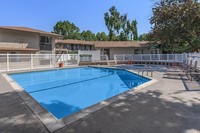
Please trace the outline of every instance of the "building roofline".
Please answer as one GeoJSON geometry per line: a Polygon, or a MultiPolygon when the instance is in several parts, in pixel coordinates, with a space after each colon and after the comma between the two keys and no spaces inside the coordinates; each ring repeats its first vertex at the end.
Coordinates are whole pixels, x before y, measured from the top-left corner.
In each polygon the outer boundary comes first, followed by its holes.
{"type": "Polygon", "coordinates": [[[54,43],[61,44],[76,44],[89,45],[94,45],[94,42],[92,41],[88,41],[78,40],[69,39],[65,40],[56,40],[56,42],[54,43]]]}
{"type": "Polygon", "coordinates": [[[92,45],[98,48],[115,48],[119,47],[117,48],[124,47],[133,47],[137,48],[144,47],[150,47],[150,44],[152,44],[148,41],[89,41],[77,40],[73,40],[70,39],[66,40],[56,40],[56,43],[59,44],[75,44],[88,45],[92,45]]]}
{"type": "Polygon", "coordinates": [[[53,36],[58,37],[64,37],[61,35],[49,32],[44,31],[31,28],[26,27],[14,26],[0,26],[0,29],[11,30],[20,31],[34,33],[40,34],[53,36]]]}

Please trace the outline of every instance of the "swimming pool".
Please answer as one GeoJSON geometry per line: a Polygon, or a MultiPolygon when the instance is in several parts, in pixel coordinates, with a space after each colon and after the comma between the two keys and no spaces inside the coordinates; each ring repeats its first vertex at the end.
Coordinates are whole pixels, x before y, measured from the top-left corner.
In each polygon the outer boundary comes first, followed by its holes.
{"type": "Polygon", "coordinates": [[[39,103],[47,110],[52,114],[58,119],[61,119],[65,117],[80,111],[86,108],[117,95],[135,87],[149,81],[150,79],[137,75],[125,70],[102,68],[86,67],[78,68],[64,69],[44,71],[13,74],[10,74],[10,77],[16,81],[21,87],[39,103]]]}

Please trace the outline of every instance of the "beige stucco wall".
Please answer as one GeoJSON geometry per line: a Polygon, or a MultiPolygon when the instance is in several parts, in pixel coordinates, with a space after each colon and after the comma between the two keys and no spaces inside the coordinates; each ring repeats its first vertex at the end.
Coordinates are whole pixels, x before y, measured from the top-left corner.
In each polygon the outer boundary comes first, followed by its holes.
{"type": "Polygon", "coordinates": [[[0,29],[0,42],[21,43],[25,43],[29,44],[27,46],[27,48],[30,48],[39,49],[39,34],[27,32],[17,31],[12,30],[8,30],[0,29]]]}
{"type": "MultiPolygon", "coordinates": [[[[113,60],[114,58],[114,54],[135,54],[134,51],[134,49],[143,49],[143,54],[149,54],[149,48],[132,48],[128,47],[130,48],[101,48],[101,50],[106,49],[110,49],[110,59],[113,60]]],[[[102,54],[103,54],[102,50],[101,53],[102,54]]]]}
{"type": "MultiPolygon", "coordinates": [[[[40,49],[39,47],[40,37],[41,35],[37,33],[26,32],[20,31],[10,30],[0,29],[0,44],[10,43],[18,45],[19,46],[15,46],[18,47],[23,46],[19,44],[27,44],[26,48],[29,48],[40,49]]],[[[55,52],[55,39],[56,39],[54,35],[52,38],[52,50],[51,52],[54,54],[55,52]]],[[[37,52],[40,53],[44,53],[41,51],[37,52]]],[[[45,51],[49,53],[51,51],[47,51],[45,51]]],[[[46,36],[48,35],[43,35],[46,36]]]]}
{"type": "Polygon", "coordinates": [[[134,54],[134,48],[110,48],[110,59],[113,60],[114,58],[114,54],[134,54]]]}

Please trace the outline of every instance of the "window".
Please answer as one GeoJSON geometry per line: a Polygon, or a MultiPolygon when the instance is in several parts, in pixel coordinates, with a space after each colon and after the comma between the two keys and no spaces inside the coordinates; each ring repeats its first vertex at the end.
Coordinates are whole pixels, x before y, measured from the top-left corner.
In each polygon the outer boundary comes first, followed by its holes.
{"type": "Polygon", "coordinates": [[[159,54],[159,49],[152,49],[148,50],[151,52],[148,53],[153,54],[159,54]]]}
{"type": "Polygon", "coordinates": [[[69,44],[69,50],[72,50],[72,44],[69,44]]]}
{"type": "Polygon", "coordinates": [[[110,53],[110,49],[104,49],[104,55],[108,55],[109,57],[110,53]]]}
{"type": "Polygon", "coordinates": [[[71,44],[71,46],[70,50],[74,50],[74,44],[71,44]]]}
{"type": "Polygon", "coordinates": [[[42,43],[51,44],[52,42],[52,37],[44,36],[40,36],[40,43],[42,43]]]}
{"type": "Polygon", "coordinates": [[[40,36],[40,51],[51,51],[52,49],[52,37],[44,36],[40,36]]]}
{"type": "Polygon", "coordinates": [[[80,45],[79,48],[79,50],[86,50],[84,46],[82,45],[80,45]]]}
{"type": "Polygon", "coordinates": [[[56,44],[55,47],[57,49],[61,49],[61,44],[56,44]]]}
{"type": "Polygon", "coordinates": [[[74,45],[74,50],[79,50],[79,45],[74,45]]]}
{"type": "Polygon", "coordinates": [[[134,49],[134,54],[143,54],[143,49],[134,49]]]}
{"type": "Polygon", "coordinates": [[[78,44],[73,44],[72,46],[72,50],[79,50],[79,48],[78,44]]]}
{"type": "Polygon", "coordinates": [[[64,44],[63,47],[65,49],[70,49],[70,48],[69,44],[64,44]]]}

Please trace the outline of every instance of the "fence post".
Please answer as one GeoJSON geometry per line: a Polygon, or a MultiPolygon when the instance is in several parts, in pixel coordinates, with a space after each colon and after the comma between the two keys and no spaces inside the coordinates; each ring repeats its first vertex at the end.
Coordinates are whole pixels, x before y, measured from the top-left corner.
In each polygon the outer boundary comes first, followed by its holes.
{"type": "MultiPolygon", "coordinates": [[[[78,55],[77,59],[77,63],[79,66],[80,62],[80,54],[78,52],[77,57],[78,55]]],[[[68,54],[67,56],[67,62],[68,60],[68,54]]]]}
{"type": "Polygon", "coordinates": [[[150,53],[149,56],[150,54],[150,61],[152,61],[152,57],[150,53]]]}
{"type": "Polygon", "coordinates": [[[56,67],[56,63],[57,55],[55,54],[53,54],[53,60],[52,58],[53,66],[54,67],[56,67]]]}
{"type": "Polygon", "coordinates": [[[177,60],[177,56],[178,55],[174,54],[174,59],[175,63],[177,60]]]}
{"type": "MultiPolygon", "coordinates": [[[[117,59],[115,53],[114,56],[114,61],[117,62],[117,59]]],[[[108,57],[107,58],[108,60],[108,57]]]]}
{"type": "MultiPolygon", "coordinates": [[[[114,60],[116,60],[116,55],[114,53],[114,60]]],[[[108,56],[107,54],[107,59],[109,59],[108,56]]]]}
{"type": "Polygon", "coordinates": [[[167,61],[169,61],[169,55],[167,53],[167,61]]]}
{"type": "MultiPolygon", "coordinates": [[[[65,54],[65,66],[67,66],[68,62],[68,54],[65,54]]],[[[77,55],[77,60],[79,60],[78,57],[77,55]]]]}
{"type": "Polygon", "coordinates": [[[64,54],[62,54],[62,62],[66,61],[64,59],[64,54]]]}
{"type": "Polygon", "coordinates": [[[49,54],[50,66],[51,69],[52,65],[51,54],[49,54]]]}
{"type": "Polygon", "coordinates": [[[108,61],[108,55],[106,55],[106,61],[108,61]]]}
{"type": "Polygon", "coordinates": [[[30,56],[31,60],[31,69],[33,69],[33,54],[31,52],[30,56]]]}
{"type": "Polygon", "coordinates": [[[184,52],[182,55],[182,63],[185,62],[185,57],[186,57],[184,52]]]}
{"type": "Polygon", "coordinates": [[[9,71],[9,54],[7,52],[6,56],[7,60],[7,71],[9,71]]]}

